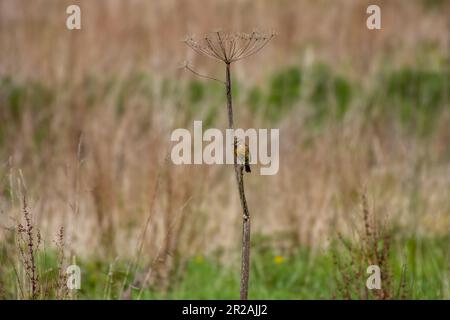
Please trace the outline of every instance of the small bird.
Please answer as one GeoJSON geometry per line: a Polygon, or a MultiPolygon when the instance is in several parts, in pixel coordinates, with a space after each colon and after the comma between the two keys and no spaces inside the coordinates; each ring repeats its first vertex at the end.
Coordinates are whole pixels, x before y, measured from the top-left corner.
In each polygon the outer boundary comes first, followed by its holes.
{"type": "Polygon", "coordinates": [[[244,164],[245,171],[249,173],[251,172],[250,165],[250,155],[248,143],[244,143],[239,139],[237,139],[237,142],[235,148],[234,147],[236,157],[239,164],[244,164]]]}

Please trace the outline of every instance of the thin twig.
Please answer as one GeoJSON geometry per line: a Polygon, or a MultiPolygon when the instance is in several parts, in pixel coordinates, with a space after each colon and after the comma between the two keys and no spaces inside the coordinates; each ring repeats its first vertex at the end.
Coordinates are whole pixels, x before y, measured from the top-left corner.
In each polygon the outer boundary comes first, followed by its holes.
{"type": "Polygon", "coordinates": [[[212,80],[219,82],[224,85],[227,84],[221,80],[211,77],[204,75],[201,74],[197,72],[187,65],[185,65],[185,68],[194,74],[200,77],[201,77],[212,80]]]}
{"type": "Polygon", "coordinates": [[[177,220],[183,213],[185,208],[188,204],[192,198],[193,197],[189,197],[186,201],[181,207],[177,216],[173,219],[172,223],[169,227],[169,228],[161,245],[158,249],[157,253],[150,265],[143,282],[141,288],[137,297],[137,300],[140,300],[143,292],[151,276],[153,270],[153,266],[159,259],[162,251],[163,245],[170,234],[177,220]]]}
{"type": "Polygon", "coordinates": [[[154,216],[153,211],[156,200],[156,196],[158,193],[160,186],[161,179],[162,173],[162,169],[160,169],[157,176],[154,187],[147,218],[140,235],[139,239],[138,250],[136,254],[133,262],[128,263],[127,268],[123,282],[121,292],[119,296],[122,297],[128,280],[128,277],[130,273],[133,267],[133,273],[135,273],[137,269],[142,253],[145,239],[148,228],[153,217],[154,216]]]}

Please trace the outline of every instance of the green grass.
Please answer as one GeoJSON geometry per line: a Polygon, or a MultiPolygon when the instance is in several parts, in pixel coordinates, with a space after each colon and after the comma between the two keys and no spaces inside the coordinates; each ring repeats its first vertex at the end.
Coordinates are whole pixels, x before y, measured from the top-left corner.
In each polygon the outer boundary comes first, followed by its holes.
{"type": "MultiPolygon", "coordinates": [[[[325,276],[333,271],[328,257],[320,256],[313,260],[306,250],[290,257],[285,257],[272,254],[254,256],[252,260],[252,270],[250,284],[250,299],[297,299],[326,298],[333,279],[325,276]],[[313,261],[316,267],[312,266],[313,261]]],[[[143,298],[150,299],[158,299],[162,298],[173,299],[239,299],[239,265],[224,267],[213,259],[201,256],[197,256],[189,260],[186,265],[179,283],[175,283],[166,294],[162,294],[155,290],[145,292],[143,298]]]]}
{"type": "MultiPolygon", "coordinates": [[[[255,235],[253,239],[249,299],[332,299],[338,297],[335,280],[341,271],[334,265],[332,248],[314,250],[304,247],[281,250],[272,247],[273,239],[255,235]]],[[[141,299],[239,299],[239,280],[240,272],[238,248],[235,257],[231,262],[223,263],[224,258],[217,254],[206,256],[199,254],[186,260],[175,257],[176,262],[165,287],[153,285],[143,291],[141,299]]],[[[394,284],[400,283],[402,268],[406,268],[406,299],[449,299],[448,278],[448,252],[449,236],[440,238],[415,239],[396,239],[392,247],[390,263],[394,284]]],[[[118,299],[123,286],[123,282],[127,261],[117,261],[111,265],[112,260],[94,258],[76,259],[81,269],[81,289],[74,296],[79,299],[118,299]]],[[[38,266],[42,276],[49,281],[57,279],[57,263],[54,251],[46,250],[45,255],[39,254],[38,266]]],[[[0,283],[2,290],[2,299],[15,299],[15,276],[11,265],[4,263],[1,268],[0,283]]],[[[6,258],[8,251],[1,250],[1,260],[7,262],[12,260],[6,258]]],[[[138,278],[143,278],[147,270],[141,267],[138,278]]],[[[135,288],[132,292],[132,299],[137,298],[139,290],[135,288]]],[[[346,251],[338,251],[337,254],[342,256],[346,251]]],[[[364,287],[365,283],[357,284],[364,287]]]]}
{"type": "MultiPolygon", "coordinates": [[[[335,268],[330,250],[322,250],[314,253],[306,248],[299,248],[288,254],[277,254],[275,249],[263,249],[253,247],[251,267],[251,275],[249,293],[249,299],[332,299],[336,293],[335,280],[335,273],[340,271],[335,268]]],[[[448,278],[448,260],[447,251],[449,241],[448,237],[431,239],[411,239],[397,242],[393,249],[391,257],[391,265],[395,281],[399,283],[403,265],[406,267],[406,285],[408,293],[407,298],[416,299],[449,299],[448,287],[444,286],[448,278]]],[[[183,268],[182,275],[178,281],[173,282],[168,292],[164,294],[155,289],[145,291],[143,299],[239,299],[239,267],[237,263],[231,266],[224,267],[214,258],[199,255],[190,259],[183,268]]]]}

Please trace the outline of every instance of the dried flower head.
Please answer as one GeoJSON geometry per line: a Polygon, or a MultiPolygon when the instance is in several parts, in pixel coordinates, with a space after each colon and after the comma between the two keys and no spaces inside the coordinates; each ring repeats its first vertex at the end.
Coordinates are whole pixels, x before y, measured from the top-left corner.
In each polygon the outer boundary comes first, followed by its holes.
{"type": "Polygon", "coordinates": [[[244,33],[224,32],[219,30],[206,35],[202,39],[197,41],[192,37],[188,37],[184,42],[196,52],[224,62],[227,64],[246,58],[256,53],[262,49],[275,35],[273,32],[268,34],[255,31],[251,33],[244,33]]]}

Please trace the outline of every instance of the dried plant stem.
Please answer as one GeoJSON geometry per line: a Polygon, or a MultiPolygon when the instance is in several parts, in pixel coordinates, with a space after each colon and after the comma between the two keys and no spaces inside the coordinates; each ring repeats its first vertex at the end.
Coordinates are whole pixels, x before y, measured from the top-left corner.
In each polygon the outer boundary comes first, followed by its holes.
{"type": "MultiPolygon", "coordinates": [[[[229,129],[234,129],[232,104],[231,71],[231,63],[245,58],[258,52],[274,37],[274,33],[266,34],[254,31],[251,34],[223,32],[219,30],[205,36],[202,41],[197,41],[190,37],[185,40],[185,43],[196,52],[214,59],[224,62],[226,65],[226,91],[229,129]]],[[[247,300],[248,296],[248,289],[250,262],[250,216],[246,200],[244,186],[243,171],[244,165],[237,163],[237,138],[234,136],[234,167],[243,214],[242,258],[241,271],[241,281],[240,296],[241,300],[247,300]]],[[[198,75],[200,75],[189,68],[188,69],[198,75]]]]}
{"type": "Polygon", "coordinates": [[[216,81],[222,84],[226,84],[221,80],[217,79],[216,78],[204,75],[203,75],[199,73],[193,69],[188,65],[185,65],[184,67],[191,72],[196,75],[200,77],[205,78],[207,79],[216,81]]]}
{"type": "Polygon", "coordinates": [[[156,200],[157,195],[159,191],[162,177],[162,170],[160,169],[158,173],[156,178],[151,200],[149,207],[148,215],[138,240],[138,249],[134,258],[132,262],[128,263],[120,294],[119,296],[124,299],[124,295],[130,273],[135,276],[134,277],[131,284],[129,289],[131,290],[131,286],[136,279],[136,273],[141,257],[147,232],[150,225],[150,223],[154,216],[154,208],[156,200]]]}
{"type": "MultiPolygon", "coordinates": [[[[250,216],[246,200],[245,194],[243,174],[243,166],[238,164],[237,161],[236,152],[234,152],[234,168],[237,182],[241,205],[243,210],[243,224],[242,247],[241,275],[240,298],[242,300],[247,300],[248,296],[249,268],[250,268],[250,216]]],[[[234,130],[231,86],[231,74],[230,63],[226,63],[226,90],[229,128],[234,130]]],[[[234,141],[236,147],[236,140],[235,142],[234,141]]]]}
{"type": "Polygon", "coordinates": [[[33,230],[34,228],[31,219],[30,214],[28,211],[27,204],[25,196],[23,198],[23,208],[24,216],[26,224],[25,225],[25,229],[27,237],[28,259],[28,263],[27,263],[29,275],[31,286],[31,298],[36,300],[37,296],[37,292],[38,278],[36,270],[35,251],[34,235],[33,230]]]}

